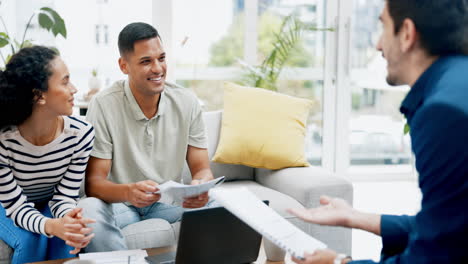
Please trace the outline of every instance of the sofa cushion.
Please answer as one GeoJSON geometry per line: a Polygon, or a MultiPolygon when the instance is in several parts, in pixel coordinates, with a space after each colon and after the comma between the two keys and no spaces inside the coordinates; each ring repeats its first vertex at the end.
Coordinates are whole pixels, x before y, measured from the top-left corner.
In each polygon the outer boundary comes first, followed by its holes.
{"type": "Polygon", "coordinates": [[[160,219],[148,219],[127,226],[122,229],[122,232],[125,237],[127,245],[129,249],[142,249],[147,248],[162,247],[166,246],[175,245],[178,237],[179,221],[171,225],[166,220],[160,219]]]}
{"type": "MultiPolygon", "coordinates": [[[[214,162],[212,161],[210,164],[211,169],[215,177],[224,176],[226,177],[226,181],[239,180],[253,180],[254,176],[254,169],[243,165],[225,164],[214,162]]],[[[216,150],[218,145],[221,126],[222,111],[215,111],[211,112],[204,112],[203,115],[207,133],[208,143],[208,152],[210,160],[212,159],[216,150]]],[[[189,173],[188,172],[187,167],[185,170],[185,174],[189,173]]]]}
{"type": "Polygon", "coordinates": [[[309,111],[312,106],[312,101],[306,99],[298,98],[258,88],[245,87],[226,82],[224,92],[224,109],[221,132],[220,141],[215,154],[213,160],[220,163],[239,164],[257,168],[278,169],[289,167],[309,166],[305,156],[305,128],[309,111]]]}
{"type": "Polygon", "coordinates": [[[5,264],[10,263],[10,260],[13,252],[12,251],[12,250],[4,241],[0,240],[0,264],[5,264]]]}

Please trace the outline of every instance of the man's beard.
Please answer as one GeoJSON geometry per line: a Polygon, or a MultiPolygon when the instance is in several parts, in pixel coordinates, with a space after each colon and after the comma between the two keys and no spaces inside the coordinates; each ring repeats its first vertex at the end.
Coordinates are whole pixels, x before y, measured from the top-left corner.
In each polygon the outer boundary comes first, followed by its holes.
{"type": "Polygon", "coordinates": [[[390,86],[397,86],[399,85],[397,81],[392,76],[388,75],[387,74],[386,81],[390,86]]]}

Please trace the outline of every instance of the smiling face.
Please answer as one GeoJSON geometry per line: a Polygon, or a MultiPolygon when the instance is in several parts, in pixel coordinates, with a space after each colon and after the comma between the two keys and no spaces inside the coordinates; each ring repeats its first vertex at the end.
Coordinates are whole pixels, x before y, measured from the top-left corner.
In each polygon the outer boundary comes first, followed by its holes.
{"type": "Polygon", "coordinates": [[[119,60],[119,64],[122,72],[128,75],[130,87],[134,93],[137,93],[142,96],[154,96],[163,92],[166,75],[167,67],[165,59],[166,55],[163,48],[159,37],[136,41],[134,44],[134,51],[123,55],[119,60]]]}
{"type": "Polygon", "coordinates": [[[40,101],[43,107],[45,107],[54,114],[59,115],[70,115],[73,113],[74,99],[74,94],[78,91],[70,81],[70,75],[67,67],[61,58],[57,56],[50,63],[50,69],[52,73],[48,81],[48,87],[47,91],[42,93],[42,97],[40,101]]]}
{"type": "Polygon", "coordinates": [[[387,3],[384,8],[380,17],[380,20],[383,26],[383,30],[376,48],[382,52],[382,56],[387,60],[387,69],[388,73],[387,78],[387,83],[391,85],[400,85],[405,84],[402,78],[404,72],[403,67],[405,61],[405,57],[401,49],[400,42],[400,33],[395,33],[394,23],[389,13],[387,3]]]}

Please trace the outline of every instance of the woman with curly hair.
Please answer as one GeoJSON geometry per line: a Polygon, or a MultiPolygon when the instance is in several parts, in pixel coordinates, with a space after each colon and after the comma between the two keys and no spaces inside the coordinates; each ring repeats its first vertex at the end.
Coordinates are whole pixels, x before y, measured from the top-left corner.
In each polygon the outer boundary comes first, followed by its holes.
{"type": "Polygon", "coordinates": [[[0,238],[14,250],[12,263],[21,263],[72,257],[82,248],[86,247],[95,234],[86,226],[94,220],[82,218],[80,208],[76,208],[80,187],[94,139],[94,128],[85,121],[71,116],[73,105],[73,97],[77,90],[70,82],[70,76],[66,65],[54,50],[40,46],[22,49],[11,58],[4,71],[0,73],[0,238]]]}

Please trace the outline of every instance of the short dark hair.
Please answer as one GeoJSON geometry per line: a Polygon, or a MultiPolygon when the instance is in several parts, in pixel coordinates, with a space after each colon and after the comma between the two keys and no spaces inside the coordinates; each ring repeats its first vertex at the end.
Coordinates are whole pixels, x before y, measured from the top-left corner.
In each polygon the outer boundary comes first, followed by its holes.
{"type": "Polygon", "coordinates": [[[42,46],[34,46],[25,48],[14,54],[6,65],[4,71],[0,71],[0,114],[0,129],[13,125],[18,125],[25,121],[32,113],[33,106],[37,97],[48,90],[48,80],[52,74],[51,65],[51,61],[58,56],[58,53],[53,49],[42,46]]]}
{"type": "Polygon", "coordinates": [[[420,35],[422,47],[431,55],[468,54],[468,0],[387,0],[389,13],[395,25],[395,33],[399,32],[406,18],[411,19],[414,23],[420,35]]]}
{"type": "Polygon", "coordinates": [[[146,23],[140,22],[137,22],[126,25],[119,34],[118,39],[118,44],[120,55],[123,56],[126,54],[134,51],[134,44],[136,41],[154,38],[157,37],[161,38],[156,29],[152,26],[146,23]]]}

